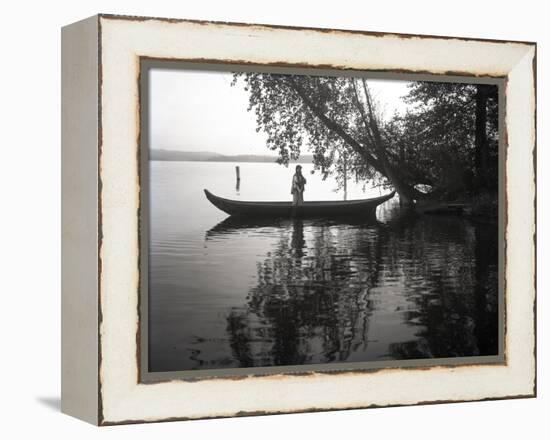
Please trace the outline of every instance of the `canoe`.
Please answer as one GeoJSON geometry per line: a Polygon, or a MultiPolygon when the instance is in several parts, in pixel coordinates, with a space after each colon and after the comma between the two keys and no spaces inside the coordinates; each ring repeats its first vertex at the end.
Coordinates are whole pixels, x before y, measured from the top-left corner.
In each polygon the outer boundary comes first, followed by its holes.
{"type": "Polygon", "coordinates": [[[205,189],[204,192],[207,198],[214,206],[232,216],[253,217],[269,217],[273,218],[296,217],[326,217],[359,215],[372,217],[376,212],[376,207],[390,199],[395,195],[395,191],[383,196],[374,198],[346,201],[307,201],[299,206],[293,206],[292,202],[264,201],[259,202],[253,201],[239,201],[222,198],[215,195],[205,189]]]}

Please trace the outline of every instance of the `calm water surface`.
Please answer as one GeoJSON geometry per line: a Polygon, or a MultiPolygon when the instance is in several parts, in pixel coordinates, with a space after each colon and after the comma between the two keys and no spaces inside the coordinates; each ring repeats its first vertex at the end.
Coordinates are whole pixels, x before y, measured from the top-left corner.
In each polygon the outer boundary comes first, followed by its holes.
{"type": "MultiPolygon", "coordinates": [[[[205,187],[217,195],[244,200],[288,200],[292,170],[275,164],[259,163],[241,163],[241,186],[235,189],[235,163],[150,162],[149,355],[149,369],[154,372],[205,369],[467,356],[498,355],[498,250],[496,225],[475,223],[460,217],[418,216],[403,213],[394,200],[378,208],[376,222],[359,219],[240,221],[230,219],[206,200],[202,191],[205,187]]],[[[334,191],[335,183],[310,174],[306,165],[306,200],[342,199],[343,195],[334,191]]],[[[348,199],[378,196],[380,190],[349,184],[348,199]]]]}

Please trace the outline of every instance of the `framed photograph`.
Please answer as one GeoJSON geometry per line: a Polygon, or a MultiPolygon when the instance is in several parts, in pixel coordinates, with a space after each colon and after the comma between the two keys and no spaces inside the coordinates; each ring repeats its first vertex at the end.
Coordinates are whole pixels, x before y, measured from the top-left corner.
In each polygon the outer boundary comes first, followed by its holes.
{"type": "Polygon", "coordinates": [[[62,411],[98,425],[528,397],[536,396],[535,271],[536,45],[532,43],[105,15],[99,15],[62,28],[62,168],[63,208],[62,411]]]}

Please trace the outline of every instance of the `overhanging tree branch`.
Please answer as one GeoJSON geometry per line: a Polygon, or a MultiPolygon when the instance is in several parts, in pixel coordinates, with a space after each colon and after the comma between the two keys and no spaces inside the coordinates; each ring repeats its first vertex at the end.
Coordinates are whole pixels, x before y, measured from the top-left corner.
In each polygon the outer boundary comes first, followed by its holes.
{"type": "Polygon", "coordinates": [[[365,115],[365,110],[359,98],[354,79],[352,77],[351,81],[355,99],[356,105],[361,116],[363,123],[365,127],[365,132],[369,142],[372,144],[375,142],[372,135],[369,123],[368,124],[366,113],[365,115]]]}
{"type": "Polygon", "coordinates": [[[384,174],[384,170],[381,166],[378,160],[373,157],[361,144],[345,131],[338,123],[327,117],[319,107],[315,105],[300,85],[296,83],[292,77],[287,77],[286,81],[290,88],[295,91],[309,109],[327,128],[340,136],[356,153],[362,157],[380,173],[384,174]]]}

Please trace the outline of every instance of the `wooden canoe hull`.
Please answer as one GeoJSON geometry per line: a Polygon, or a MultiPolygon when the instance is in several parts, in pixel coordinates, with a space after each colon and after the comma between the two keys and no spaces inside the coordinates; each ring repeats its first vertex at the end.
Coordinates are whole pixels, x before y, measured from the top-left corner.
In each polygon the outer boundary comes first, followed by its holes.
{"type": "Polygon", "coordinates": [[[294,217],[318,217],[353,216],[357,215],[366,216],[373,216],[376,212],[376,207],[390,199],[395,195],[395,191],[383,196],[375,198],[349,201],[317,201],[305,202],[299,206],[293,206],[292,202],[263,202],[239,201],[222,198],[215,195],[205,189],[204,191],[207,198],[214,206],[232,216],[277,218],[294,217]]]}

